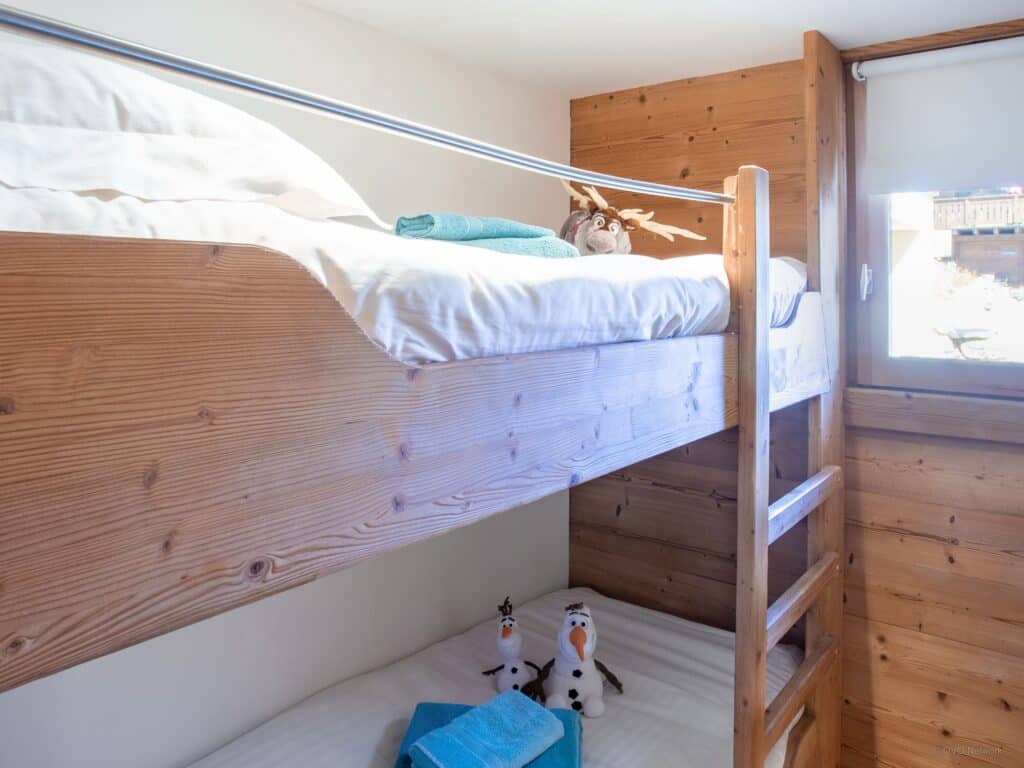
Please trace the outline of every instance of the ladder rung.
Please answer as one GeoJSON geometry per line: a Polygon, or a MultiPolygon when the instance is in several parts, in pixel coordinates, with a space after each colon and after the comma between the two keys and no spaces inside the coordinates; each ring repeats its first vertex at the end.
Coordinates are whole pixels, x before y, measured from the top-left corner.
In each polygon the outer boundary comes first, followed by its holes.
{"type": "Polygon", "coordinates": [[[767,610],[767,651],[771,650],[811,606],[828,584],[839,573],[839,557],[837,552],[831,551],[826,553],[775,601],[767,610]]]}
{"type": "Polygon", "coordinates": [[[769,515],[768,532],[769,544],[774,542],[830,497],[837,490],[841,477],[841,471],[838,466],[828,465],[769,506],[769,515]]]}
{"type": "Polygon", "coordinates": [[[835,636],[825,634],[820,637],[819,645],[814,653],[807,657],[794,673],[785,686],[773,700],[766,711],[764,749],[766,753],[772,748],[792,721],[800,708],[804,705],[823,673],[827,671],[838,655],[839,645],[835,636]]]}

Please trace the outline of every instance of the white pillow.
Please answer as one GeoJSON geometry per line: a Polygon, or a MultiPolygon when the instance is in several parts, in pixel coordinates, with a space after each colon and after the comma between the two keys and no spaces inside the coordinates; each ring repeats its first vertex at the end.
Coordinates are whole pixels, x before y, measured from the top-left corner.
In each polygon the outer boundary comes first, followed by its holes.
{"type": "Polygon", "coordinates": [[[37,187],[76,192],[115,192],[147,200],[198,200],[262,201],[311,218],[362,216],[386,227],[350,185],[321,158],[276,128],[236,108],[106,59],[56,45],[38,45],[4,34],[0,38],[0,182],[10,187],[37,187]]]}

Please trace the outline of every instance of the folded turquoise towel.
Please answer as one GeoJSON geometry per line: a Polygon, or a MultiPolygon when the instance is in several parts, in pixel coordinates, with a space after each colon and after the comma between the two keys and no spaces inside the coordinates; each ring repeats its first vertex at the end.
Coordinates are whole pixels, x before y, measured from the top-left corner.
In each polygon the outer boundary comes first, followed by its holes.
{"type": "Polygon", "coordinates": [[[539,756],[564,736],[565,730],[561,721],[545,708],[517,691],[507,691],[457,717],[448,724],[429,732],[412,744],[409,753],[415,768],[521,768],[539,756]]]}
{"type": "Polygon", "coordinates": [[[416,216],[399,218],[395,226],[395,234],[406,237],[458,241],[499,238],[535,238],[556,235],[552,230],[501,218],[487,217],[475,217],[452,213],[429,213],[416,216]]]}
{"type": "MultiPolygon", "coordinates": [[[[578,713],[568,709],[551,709],[550,712],[561,721],[565,735],[552,746],[531,762],[527,764],[527,768],[582,768],[582,723],[578,713]]],[[[417,704],[398,754],[394,768],[413,768],[413,763],[409,753],[412,745],[429,732],[449,724],[454,719],[472,709],[469,705],[437,703],[428,703],[417,704]]]]}
{"type": "Polygon", "coordinates": [[[543,257],[548,258],[572,258],[580,255],[575,246],[555,236],[527,238],[499,238],[462,241],[461,245],[487,249],[511,254],[543,257]]]}

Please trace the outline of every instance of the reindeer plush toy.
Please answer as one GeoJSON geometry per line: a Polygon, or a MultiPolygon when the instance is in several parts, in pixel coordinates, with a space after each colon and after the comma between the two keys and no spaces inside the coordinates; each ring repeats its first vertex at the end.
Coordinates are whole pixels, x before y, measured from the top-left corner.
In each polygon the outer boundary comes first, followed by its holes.
{"type": "Polygon", "coordinates": [[[639,229],[646,230],[673,242],[675,235],[704,241],[706,237],[689,230],[653,221],[654,212],[644,212],[639,209],[617,209],[611,206],[594,187],[584,186],[585,195],[563,180],[563,185],[573,200],[577,202],[579,209],[571,214],[563,225],[560,234],[561,238],[575,245],[581,255],[591,255],[612,253],[627,254],[631,252],[630,232],[639,229]]]}

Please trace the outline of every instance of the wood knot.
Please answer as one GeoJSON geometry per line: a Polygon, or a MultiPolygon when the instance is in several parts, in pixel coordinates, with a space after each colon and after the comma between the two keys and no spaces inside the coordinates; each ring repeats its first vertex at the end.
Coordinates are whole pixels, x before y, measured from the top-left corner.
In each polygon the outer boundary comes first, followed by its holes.
{"type": "Polygon", "coordinates": [[[407,443],[404,442],[399,445],[398,450],[398,454],[400,461],[404,462],[408,462],[410,459],[410,449],[407,443]]]}
{"type": "Polygon", "coordinates": [[[4,396],[6,397],[0,397],[0,416],[12,415],[15,411],[15,402],[13,398],[4,396]]]}
{"type": "Polygon", "coordinates": [[[177,542],[178,535],[176,530],[171,530],[163,540],[161,544],[161,550],[165,555],[169,555],[172,551],[177,542]]]}
{"type": "Polygon", "coordinates": [[[29,638],[22,636],[15,636],[6,643],[3,649],[3,655],[6,657],[13,657],[27,650],[31,645],[29,638]]]}
{"type": "Polygon", "coordinates": [[[270,570],[270,565],[269,561],[263,558],[257,558],[249,563],[246,567],[246,575],[249,580],[253,581],[262,579],[266,577],[270,570]]]}
{"type": "Polygon", "coordinates": [[[392,510],[396,513],[400,513],[404,510],[405,506],[405,502],[404,498],[400,495],[395,495],[392,499],[391,504],[392,510]]]}
{"type": "Polygon", "coordinates": [[[421,369],[415,368],[408,368],[406,371],[406,377],[407,381],[412,382],[416,379],[421,369]]]}
{"type": "Polygon", "coordinates": [[[574,472],[570,475],[569,483],[570,487],[578,485],[581,481],[579,474],[574,472]]]}
{"type": "Polygon", "coordinates": [[[681,179],[685,179],[689,177],[691,173],[690,167],[685,167],[680,170],[679,177],[681,179]]]}
{"type": "Polygon", "coordinates": [[[143,473],[142,483],[143,487],[148,490],[152,488],[157,482],[159,475],[159,464],[155,462],[143,473]]]}
{"type": "Polygon", "coordinates": [[[518,408],[522,405],[523,397],[521,393],[515,393],[513,401],[514,407],[518,408]]]}
{"type": "Polygon", "coordinates": [[[214,425],[216,418],[215,413],[205,406],[201,406],[198,412],[198,416],[199,420],[207,425],[214,425]]]}

